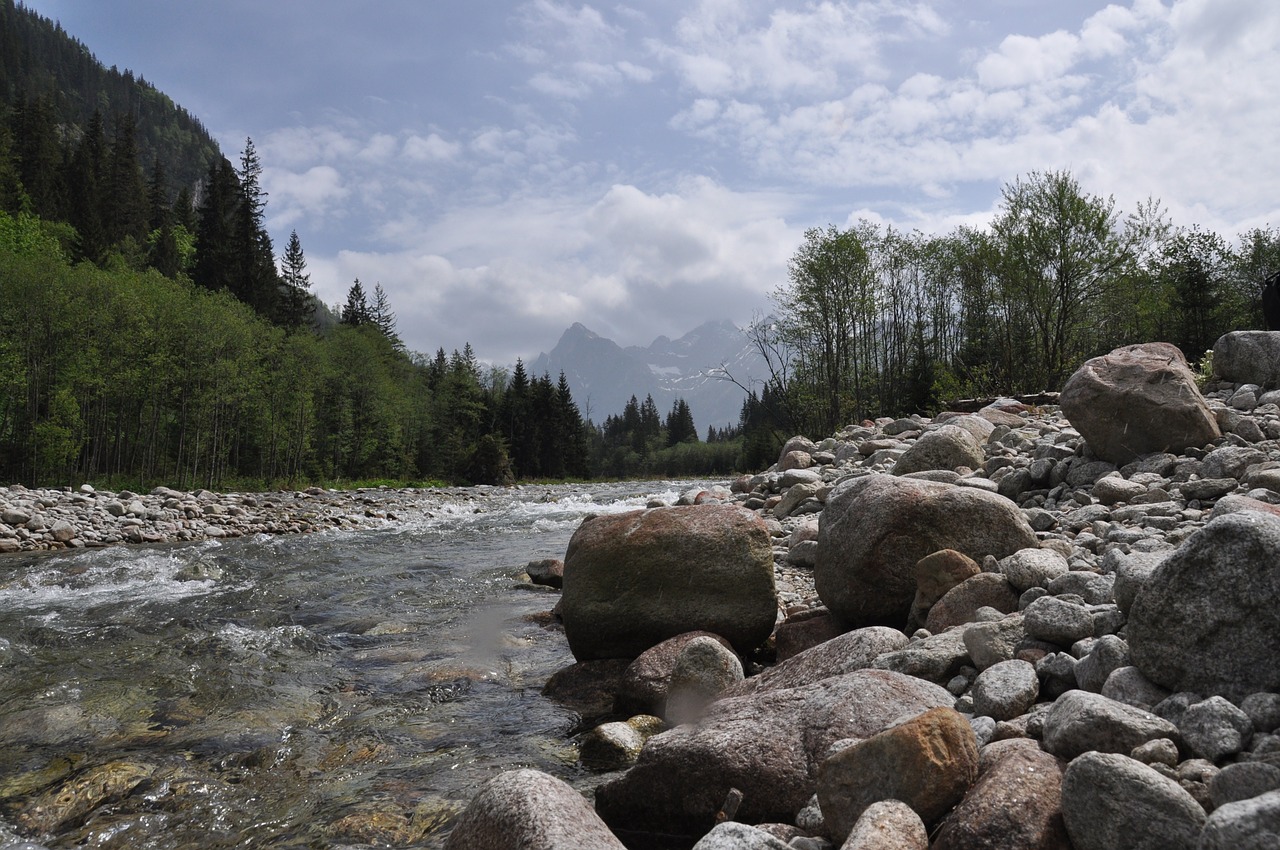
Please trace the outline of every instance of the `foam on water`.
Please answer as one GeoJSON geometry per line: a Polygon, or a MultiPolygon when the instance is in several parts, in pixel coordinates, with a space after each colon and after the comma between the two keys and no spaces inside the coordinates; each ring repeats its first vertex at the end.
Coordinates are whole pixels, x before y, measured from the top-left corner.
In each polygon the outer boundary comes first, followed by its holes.
{"type": "Polygon", "coordinates": [[[0,579],[0,609],[52,612],[90,608],[104,603],[170,601],[208,594],[216,587],[215,580],[197,578],[211,565],[211,555],[220,545],[216,540],[166,550],[115,548],[82,552],[69,557],[39,557],[0,579]]]}

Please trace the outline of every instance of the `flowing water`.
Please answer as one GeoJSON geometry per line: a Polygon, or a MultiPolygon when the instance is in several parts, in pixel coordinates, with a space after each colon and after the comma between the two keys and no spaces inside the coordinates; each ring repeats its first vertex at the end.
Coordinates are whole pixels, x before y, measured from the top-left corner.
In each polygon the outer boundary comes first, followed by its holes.
{"type": "Polygon", "coordinates": [[[584,515],[635,509],[653,494],[674,498],[676,485],[659,483],[480,491],[463,500],[430,502],[377,530],[0,557],[0,848],[103,848],[441,846],[451,820],[485,779],[514,766],[533,766],[585,787],[593,780],[578,769],[571,734],[577,716],[539,694],[548,676],[574,659],[547,615],[559,596],[512,580],[529,560],[560,556],[584,515]]]}

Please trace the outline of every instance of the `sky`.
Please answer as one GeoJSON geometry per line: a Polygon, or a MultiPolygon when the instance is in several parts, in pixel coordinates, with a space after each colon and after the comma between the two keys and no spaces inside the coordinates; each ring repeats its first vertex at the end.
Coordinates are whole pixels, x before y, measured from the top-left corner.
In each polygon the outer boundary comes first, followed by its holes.
{"type": "Polygon", "coordinates": [[[624,345],[646,345],[659,335],[677,337],[710,319],[746,324],[766,310],[806,229],[868,220],[934,235],[989,223],[999,209],[1002,187],[1035,171],[1068,170],[1089,194],[1114,198],[1121,213],[1157,198],[1175,225],[1208,228],[1233,241],[1246,229],[1280,223],[1280,4],[1270,0],[1136,0],[1111,4],[1090,0],[861,0],[816,2],[695,0],[584,4],[575,0],[221,0],[215,4],[147,0],[23,0],[86,44],[105,65],[134,70],[201,120],[234,163],[250,137],[262,161],[268,227],[280,254],[292,229],[299,233],[315,293],[330,305],[340,303],[354,280],[384,287],[408,348],[428,353],[471,345],[482,360],[506,365],[548,350],[574,321],[624,345]]]}

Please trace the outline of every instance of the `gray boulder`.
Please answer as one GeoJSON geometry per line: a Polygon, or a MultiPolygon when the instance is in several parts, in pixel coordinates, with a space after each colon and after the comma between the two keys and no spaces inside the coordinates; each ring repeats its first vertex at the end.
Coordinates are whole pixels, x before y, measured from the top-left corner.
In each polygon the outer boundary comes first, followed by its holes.
{"type": "Polygon", "coordinates": [[[886,627],[874,626],[847,632],[788,658],[752,677],[726,690],[724,696],[737,696],[758,691],[773,690],[810,685],[823,679],[871,667],[879,656],[902,649],[908,644],[908,638],[900,631],[886,627]]]}
{"type": "Polygon", "coordinates": [[[625,774],[600,786],[596,792],[596,808],[611,827],[699,836],[712,828],[715,816],[732,788],[744,794],[736,816],[742,822],[790,822],[815,792],[817,769],[838,740],[870,738],[897,720],[954,703],[954,698],[943,688],[918,679],[881,670],[862,670],[803,686],[722,699],[712,704],[697,723],[680,726],[648,739],[635,766],[625,774]]]}
{"type": "Polygon", "coordinates": [[[1009,720],[1021,716],[1034,704],[1039,692],[1039,681],[1034,666],[1029,662],[1015,659],[998,663],[982,671],[976,678],[971,693],[973,701],[973,713],[978,716],[988,716],[998,721],[1009,720]]]}
{"type": "Polygon", "coordinates": [[[1096,456],[1119,466],[1153,452],[1179,451],[1191,446],[1202,446],[1220,436],[1219,428],[1200,391],[1181,351],[1168,343],[1150,343],[1120,348],[1086,361],[1066,383],[1058,400],[1065,416],[1084,438],[1096,456]]]}
{"type": "Polygon", "coordinates": [[[943,549],[954,549],[980,562],[987,555],[1002,557],[1024,548],[1038,546],[1035,535],[1014,502],[976,488],[955,486],[936,482],[874,474],[847,481],[835,489],[820,517],[817,559],[814,576],[816,590],[833,615],[851,627],[887,625],[901,628],[907,620],[916,591],[915,566],[923,557],[943,549]]]}
{"type": "Polygon", "coordinates": [[[1280,791],[1272,791],[1253,798],[1226,804],[1216,809],[1208,819],[1200,838],[1199,850],[1273,850],[1280,845],[1280,791]]]}
{"type": "Polygon", "coordinates": [[[966,626],[962,633],[962,640],[975,667],[980,670],[984,670],[1000,662],[1013,659],[1019,645],[1025,637],[1024,618],[1022,614],[1011,614],[999,620],[974,623],[966,626]]]}
{"type": "Polygon", "coordinates": [[[1265,331],[1234,331],[1223,335],[1215,342],[1213,350],[1213,370],[1215,378],[1235,384],[1255,384],[1268,389],[1280,388],[1280,333],[1265,331]]]}
{"type": "Polygon", "coordinates": [[[706,505],[635,511],[585,519],[571,539],[566,553],[561,604],[563,623],[570,648],[577,659],[633,658],[669,637],[704,629],[726,638],[741,654],[752,650],[771,634],[777,610],[772,549],[767,526],[756,514],[736,506],[706,505]]]}
{"type": "Polygon", "coordinates": [[[1161,738],[1179,739],[1178,727],[1153,713],[1083,690],[1071,690],[1059,697],[1048,711],[1043,721],[1043,747],[1049,752],[1070,760],[1089,751],[1127,754],[1143,743],[1161,738]]]}
{"type": "Polygon", "coordinates": [[[1194,850],[1206,819],[1204,810],[1187,791],[1152,768],[1124,755],[1089,751],[1070,762],[1064,774],[1062,784],[1062,808],[1067,831],[1075,850],[1194,850]]]}
{"type": "Polygon", "coordinates": [[[614,707],[616,711],[626,714],[664,714],[671,677],[681,652],[688,643],[699,637],[713,638],[728,650],[730,645],[724,639],[705,631],[685,633],[668,639],[645,651],[631,662],[623,672],[614,707]]]}
{"type": "Polygon", "coordinates": [[[1248,799],[1280,789],[1280,766],[1264,762],[1239,762],[1224,766],[1222,770],[1211,778],[1209,786],[1212,801],[1215,807],[1220,807],[1226,804],[1248,799]]]}
{"type": "Polygon", "coordinates": [[[792,850],[789,844],[763,830],[744,824],[732,821],[727,821],[719,824],[704,836],[693,846],[692,850],[792,850]]]}
{"type": "Polygon", "coordinates": [[[969,430],[955,425],[945,425],[938,429],[925,433],[899,458],[893,469],[894,475],[902,475],[929,470],[954,470],[960,467],[975,469],[981,467],[985,459],[982,445],[969,430]]]}
{"type": "Polygon", "coordinates": [[[1177,724],[1187,748],[1200,757],[1215,762],[1241,752],[1249,743],[1253,734],[1253,725],[1246,713],[1221,696],[1213,696],[1188,707],[1177,724]]]}
{"type": "Polygon", "coordinates": [[[1133,664],[1151,681],[1172,691],[1193,691],[1239,699],[1253,693],[1280,689],[1280,653],[1276,653],[1276,635],[1280,633],[1280,573],[1274,566],[1280,559],[1280,517],[1249,510],[1215,518],[1163,561],[1137,595],[1130,610],[1127,633],[1133,664]]]}
{"type": "Polygon", "coordinates": [[[1066,647],[1094,634],[1094,620],[1088,608],[1065,599],[1053,596],[1043,596],[1032,601],[1024,610],[1024,627],[1029,637],[1066,647]]]}
{"type": "Polygon", "coordinates": [[[1030,548],[1013,553],[999,561],[999,570],[1020,594],[1033,587],[1047,587],[1055,579],[1069,572],[1068,562],[1061,554],[1050,549],[1030,548]]]}
{"type": "Polygon", "coordinates": [[[520,769],[503,773],[485,783],[457,820],[444,846],[448,850],[625,850],[624,846],[604,824],[583,796],[563,781],[532,769],[520,769]]]}
{"type": "MultiPolygon", "coordinates": [[[[919,815],[907,804],[898,800],[886,800],[873,803],[865,809],[854,825],[848,837],[841,846],[841,850],[928,850],[929,842],[927,830],[919,815]]],[[[798,845],[791,845],[794,850],[798,845]]]]}
{"type": "Polygon", "coordinates": [[[706,705],[728,688],[744,679],[743,667],[738,657],[712,636],[699,636],[688,642],[680,651],[671,674],[663,717],[669,722],[675,724],[690,722],[700,715],[706,705]]]}

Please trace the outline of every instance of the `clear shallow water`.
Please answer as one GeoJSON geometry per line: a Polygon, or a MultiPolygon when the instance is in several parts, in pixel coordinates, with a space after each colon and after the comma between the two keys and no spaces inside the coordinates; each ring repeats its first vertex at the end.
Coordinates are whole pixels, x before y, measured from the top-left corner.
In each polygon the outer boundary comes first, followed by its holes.
{"type": "Polygon", "coordinates": [[[489,491],[463,503],[424,504],[381,529],[0,558],[0,849],[31,840],[49,848],[90,846],[119,848],[441,846],[449,822],[486,778],[511,767],[532,766],[585,785],[569,735],[577,716],[539,695],[548,676],[573,661],[561,632],[547,627],[556,593],[519,587],[512,578],[529,560],[563,556],[569,538],[585,514],[633,510],[654,493],[673,500],[678,485],[638,484],[489,491]]]}

